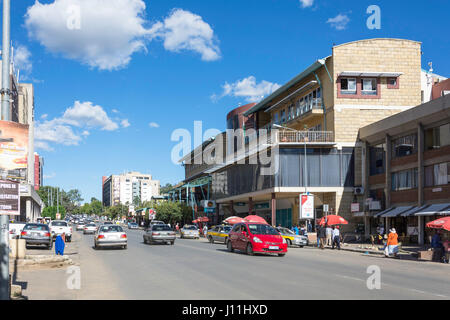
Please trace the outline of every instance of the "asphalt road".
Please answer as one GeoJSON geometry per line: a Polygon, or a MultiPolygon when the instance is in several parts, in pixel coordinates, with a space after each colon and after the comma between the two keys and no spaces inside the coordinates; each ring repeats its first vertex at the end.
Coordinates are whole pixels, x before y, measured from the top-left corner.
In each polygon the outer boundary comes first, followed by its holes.
{"type": "Polygon", "coordinates": [[[24,279],[28,278],[29,287],[28,294],[30,299],[92,299],[209,300],[245,299],[249,300],[316,299],[450,299],[450,265],[436,263],[388,259],[381,256],[366,256],[358,253],[342,251],[322,250],[315,248],[290,248],[286,257],[270,256],[248,256],[243,253],[228,253],[224,244],[211,244],[205,240],[176,239],[175,245],[147,245],[143,243],[143,230],[128,230],[128,249],[93,249],[93,236],[77,233],[70,247],[74,250],[81,268],[81,290],[68,291],[65,287],[66,277],[65,270],[52,270],[52,274],[40,273],[39,281],[25,274],[24,279]],[[379,266],[381,273],[381,289],[368,290],[367,283],[369,266],[379,266]]]}

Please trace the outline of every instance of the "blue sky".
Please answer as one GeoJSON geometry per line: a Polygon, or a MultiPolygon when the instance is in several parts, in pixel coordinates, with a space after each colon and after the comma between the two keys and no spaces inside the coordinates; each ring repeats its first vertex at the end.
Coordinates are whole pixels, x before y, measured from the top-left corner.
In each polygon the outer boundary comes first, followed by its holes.
{"type": "Polygon", "coordinates": [[[101,199],[101,177],[130,170],[151,174],[163,184],[180,182],[184,177],[183,167],[171,163],[171,150],[177,144],[169,139],[177,127],[193,131],[194,120],[203,121],[204,130],[210,128],[225,129],[226,114],[232,109],[271,92],[292,78],[317,59],[330,55],[332,45],[367,38],[387,37],[411,39],[423,42],[422,67],[432,60],[435,73],[450,77],[448,19],[449,1],[379,1],[293,0],[158,0],[56,0],[40,0],[40,5],[33,0],[12,1],[12,40],[16,48],[16,65],[21,66],[21,82],[34,82],[38,152],[45,157],[44,184],[59,186],[65,189],[78,188],[86,200],[95,197],[101,199]],[[381,30],[368,30],[366,8],[374,4],[381,8],[381,30]],[[69,18],[77,16],[73,8],[80,8],[81,27],[69,18]],[[68,18],[73,28],[68,28],[68,18]],[[341,21],[337,25],[330,21],[341,21]]]}

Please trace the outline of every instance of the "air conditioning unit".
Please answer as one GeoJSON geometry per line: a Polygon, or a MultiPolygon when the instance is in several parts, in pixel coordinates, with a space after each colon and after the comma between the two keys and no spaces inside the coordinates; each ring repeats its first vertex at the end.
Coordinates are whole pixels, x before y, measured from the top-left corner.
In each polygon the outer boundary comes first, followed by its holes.
{"type": "Polygon", "coordinates": [[[205,208],[215,209],[216,207],[216,202],[213,200],[202,200],[201,202],[201,206],[205,208]]]}
{"type": "Polygon", "coordinates": [[[354,195],[363,195],[364,193],[364,188],[362,187],[355,187],[354,190],[354,195]]]}

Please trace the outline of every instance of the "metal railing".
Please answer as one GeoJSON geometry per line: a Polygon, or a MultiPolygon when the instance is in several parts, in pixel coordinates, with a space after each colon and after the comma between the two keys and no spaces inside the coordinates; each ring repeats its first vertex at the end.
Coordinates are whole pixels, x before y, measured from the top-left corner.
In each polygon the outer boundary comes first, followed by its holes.
{"type": "Polygon", "coordinates": [[[329,131],[296,131],[279,130],[277,137],[277,143],[329,143],[334,142],[334,136],[333,132],[329,131]]]}

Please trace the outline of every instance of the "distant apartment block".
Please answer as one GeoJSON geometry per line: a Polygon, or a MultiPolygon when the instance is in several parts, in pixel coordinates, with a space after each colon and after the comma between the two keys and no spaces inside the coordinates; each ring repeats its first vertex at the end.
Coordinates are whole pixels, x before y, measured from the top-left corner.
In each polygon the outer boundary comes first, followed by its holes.
{"type": "Polygon", "coordinates": [[[121,204],[126,205],[132,205],[137,198],[141,203],[152,200],[152,197],[156,197],[160,195],[160,181],[152,179],[152,176],[147,174],[142,174],[138,172],[131,172],[119,175],[112,175],[109,177],[102,177],[102,185],[103,205],[107,207],[121,204]]]}

